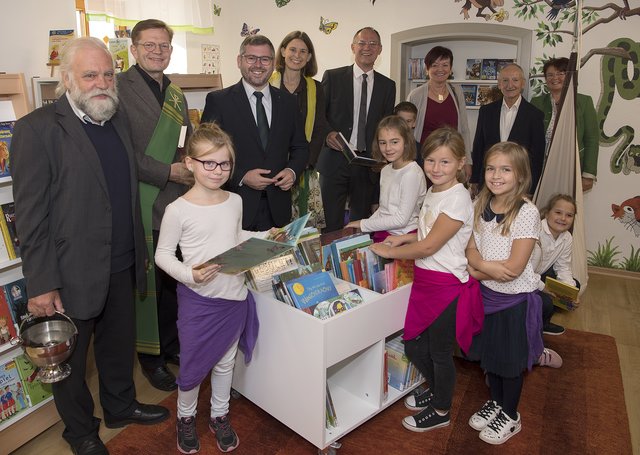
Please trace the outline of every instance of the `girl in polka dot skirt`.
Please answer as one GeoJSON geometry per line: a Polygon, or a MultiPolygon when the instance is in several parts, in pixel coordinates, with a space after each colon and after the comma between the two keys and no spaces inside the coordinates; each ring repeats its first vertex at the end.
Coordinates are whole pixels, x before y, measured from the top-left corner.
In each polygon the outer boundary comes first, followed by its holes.
{"type": "Polygon", "coordinates": [[[490,148],[485,156],[485,184],[475,203],[474,214],[474,231],[466,251],[471,275],[480,281],[485,315],[483,332],[474,338],[469,355],[471,359],[480,360],[481,367],[487,372],[491,397],[469,420],[470,427],[480,431],[479,438],[490,444],[502,444],[521,430],[521,419],[517,409],[523,384],[523,373],[536,362],[543,350],[541,331],[541,299],[537,292],[539,277],[534,271],[530,258],[540,231],[539,211],[526,197],[531,178],[528,154],[524,148],[512,142],[501,142],[490,148]]]}

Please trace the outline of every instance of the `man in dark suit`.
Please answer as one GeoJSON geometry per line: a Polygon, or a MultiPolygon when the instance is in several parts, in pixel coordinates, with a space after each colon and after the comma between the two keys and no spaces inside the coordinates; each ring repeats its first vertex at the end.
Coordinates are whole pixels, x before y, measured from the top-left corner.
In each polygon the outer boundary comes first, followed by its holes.
{"type": "Polygon", "coordinates": [[[236,160],[234,172],[228,183],[228,188],[241,196],[243,203],[243,228],[249,230],[266,230],[274,226],[281,227],[291,220],[291,188],[300,174],[305,168],[310,154],[295,96],[270,86],[268,82],[274,67],[274,48],[269,39],[259,34],[245,38],[236,61],[243,77],[238,83],[221,91],[208,93],[202,118],[203,122],[216,122],[232,137],[236,151],[236,160]]]}
{"type": "Polygon", "coordinates": [[[28,310],[36,316],[51,316],[56,311],[65,312],[76,325],[78,332],[75,349],[70,358],[71,375],[52,386],[57,409],[65,425],[63,436],[70,445],[74,454],[108,454],[98,435],[99,420],[93,416],[94,404],[85,380],[87,353],[92,335],[95,358],[100,380],[100,398],[106,426],[110,428],[122,427],[130,423],[151,424],[165,420],[169,415],[167,408],[136,402],[133,376],[135,329],[133,290],[136,284],[143,291],[145,251],[137,186],[136,165],[126,117],[116,111],[118,103],[113,62],[110,53],[102,42],[94,38],[79,38],[65,45],[61,58],[61,81],[59,87],[63,94],[55,104],[45,106],[19,120],[15,126],[12,147],[12,169],[17,231],[20,239],[24,274],[29,294],[28,310]]]}
{"type": "Polygon", "coordinates": [[[366,27],[355,33],[351,47],[355,60],[355,65],[332,69],[325,72],[322,82],[326,103],[326,117],[332,129],[327,135],[326,144],[321,151],[317,162],[326,221],[326,233],[344,228],[344,213],[346,201],[349,197],[350,220],[366,219],[371,213],[372,204],[377,203],[376,188],[379,176],[364,166],[350,165],[341,152],[340,144],[336,139],[339,131],[361,155],[371,157],[371,148],[378,122],[385,116],[392,114],[395,101],[395,82],[373,70],[374,64],[382,49],[379,32],[370,27],[366,27]]]}
{"type": "Polygon", "coordinates": [[[524,99],[521,95],[526,83],[522,68],[516,64],[509,64],[502,69],[498,76],[498,86],[502,93],[503,99],[480,107],[472,153],[473,163],[472,175],[470,181],[472,185],[472,192],[476,193],[484,180],[484,157],[487,150],[496,143],[504,141],[509,141],[517,143],[525,148],[529,155],[532,178],[530,193],[534,193],[542,171],[545,148],[544,116],[542,112],[524,99]]]}
{"type": "MultiPolygon", "coordinates": [[[[182,148],[190,130],[186,101],[180,89],[174,85],[164,73],[171,60],[173,30],[160,20],[148,19],[137,23],[131,33],[132,42],[131,51],[137,63],[127,71],[117,76],[120,104],[131,122],[132,140],[138,163],[138,176],[140,181],[143,222],[151,224],[145,226],[147,237],[153,241],[148,247],[153,258],[165,207],[183,194],[193,182],[193,177],[182,161],[182,148]],[[164,103],[167,109],[174,115],[163,113],[164,103]]],[[[139,333],[138,358],[143,372],[153,386],[161,390],[169,391],[177,389],[176,378],[166,365],[166,361],[179,363],[179,346],[177,330],[177,308],[176,281],[163,271],[154,267],[147,271],[148,287],[156,290],[138,298],[145,301],[138,306],[138,324],[143,334],[145,328],[157,324],[158,340],[153,335],[153,347],[149,346],[139,333]],[[143,312],[151,305],[157,310],[157,318],[143,312]]]]}

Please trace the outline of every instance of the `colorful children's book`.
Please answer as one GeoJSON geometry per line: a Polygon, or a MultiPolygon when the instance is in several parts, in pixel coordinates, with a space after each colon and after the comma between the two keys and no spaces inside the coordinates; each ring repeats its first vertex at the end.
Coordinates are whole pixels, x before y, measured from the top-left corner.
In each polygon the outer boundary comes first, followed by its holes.
{"type": "Polygon", "coordinates": [[[465,101],[465,106],[476,106],[477,90],[477,85],[473,84],[462,84],[461,86],[463,93],[465,101]]]}
{"type": "Polygon", "coordinates": [[[24,410],[28,407],[28,401],[18,371],[17,365],[14,358],[0,365],[0,423],[12,418],[24,410]]]}
{"type": "Polygon", "coordinates": [[[15,358],[19,374],[25,391],[31,406],[34,406],[52,396],[52,385],[42,383],[37,377],[37,373],[38,369],[32,363],[23,353],[15,358]]]}
{"type": "Polygon", "coordinates": [[[347,160],[349,164],[353,164],[370,167],[382,166],[386,162],[382,162],[375,159],[364,156],[360,156],[355,149],[353,149],[349,143],[342,134],[343,133],[339,133],[336,137],[341,146],[341,150],[344,156],[347,160]]]}
{"type": "Polygon", "coordinates": [[[481,75],[482,61],[481,59],[467,59],[466,68],[466,79],[473,80],[479,80],[481,75]]]}
{"type": "Polygon", "coordinates": [[[481,80],[497,80],[497,59],[482,59],[481,80]]]}
{"type": "Polygon", "coordinates": [[[494,87],[493,85],[478,85],[477,90],[477,95],[476,104],[480,106],[487,104],[493,101],[492,91],[494,87]]]}
{"type": "Polygon", "coordinates": [[[293,254],[287,254],[266,261],[250,269],[246,274],[249,281],[254,289],[259,292],[266,292],[272,289],[272,277],[286,271],[297,269],[299,265],[293,254]]]}
{"type": "Polygon", "coordinates": [[[20,257],[20,245],[15,224],[16,215],[15,214],[15,206],[14,202],[11,202],[0,205],[6,224],[11,245],[7,244],[7,248],[11,256],[11,247],[13,250],[14,258],[20,257]]]}
{"type": "Polygon", "coordinates": [[[49,64],[55,66],[60,65],[60,53],[65,44],[70,40],[74,38],[74,31],[75,30],[71,29],[66,30],[49,30],[49,64]]]}
{"type": "Polygon", "coordinates": [[[576,287],[547,276],[545,282],[545,288],[553,293],[553,304],[558,307],[570,311],[575,310],[578,306],[578,299],[579,289],[576,287]]]}
{"type": "Polygon", "coordinates": [[[3,287],[4,295],[10,309],[14,324],[19,328],[22,321],[30,315],[27,307],[28,303],[28,297],[24,278],[20,279],[4,285],[3,287]]]}
{"type": "Polygon", "coordinates": [[[203,263],[194,267],[197,270],[211,264],[217,264],[222,265],[220,272],[225,274],[236,275],[246,271],[265,261],[291,250],[291,245],[258,238],[251,238],[247,240],[203,263]]]}
{"type": "Polygon", "coordinates": [[[13,322],[11,311],[4,292],[0,292],[0,352],[6,350],[11,346],[10,339],[16,336],[16,329],[13,322]]]}
{"type": "Polygon", "coordinates": [[[284,243],[293,246],[295,246],[299,239],[303,230],[304,229],[311,214],[308,213],[286,225],[269,234],[266,238],[267,240],[271,240],[275,242],[284,243]]]}
{"type": "Polygon", "coordinates": [[[319,271],[290,280],[285,283],[285,287],[288,294],[296,307],[312,314],[313,307],[322,301],[338,296],[339,294],[328,272],[319,271]]]}
{"type": "Polygon", "coordinates": [[[313,315],[320,319],[327,319],[337,314],[341,313],[358,306],[363,303],[363,299],[358,289],[355,289],[334,297],[323,301],[317,304],[313,310],[313,315]]]}
{"type": "Polygon", "coordinates": [[[4,121],[0,123],[0,178],[10,176],[10,147],[15,121],[4,121]]]}
{"type": "Polygon", "coordinates": [[[509,64],[514,63],[514,59],[498,59],[497,62],[497,67],[496,69],[498,73],[506,66],[509,64]]]}

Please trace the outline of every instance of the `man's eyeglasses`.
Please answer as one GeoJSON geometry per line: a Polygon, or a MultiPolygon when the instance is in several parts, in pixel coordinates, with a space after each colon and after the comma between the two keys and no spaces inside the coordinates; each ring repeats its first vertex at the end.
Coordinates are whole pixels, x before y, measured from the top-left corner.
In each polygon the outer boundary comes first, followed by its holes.
{"type": "Polygon", "coordinates": [[[231,170],[232,166],[232,162],[228,161],[221,162],[217,162],[212,160],[200,160],[194,157],[190,157],[191,159],[201,163],[203,166],[204,170],[208,171],[212,171],[220,167],[221,171],[225,172],[231,170]]]}
{"type": "Polygon", "coordinates": [[[557,72],[551,73],[546,73],[545,76],[546,78],[563,77],[567,74],[565,73],[567,72],[561,71],[557,72]]]}
{"type": "Polygon", "coordinates": [[[273,61],[273,57],[269,56],[261,56],[249,55],[243,54],[242,56],[248,64],[255,64],[258,60],[263,65],[268,65],[273,61]]]}
{"type": "Polygon", "coordinates": [[[159,46],[160,51],[164,53],[165,52],[169,52],[172,48],[171,44],[169,43],[162,43],[148,42],[140,43],[140,42],[136,44],[143,46],[144,49],[149,52],[154,52],[159,46]]]}
{"type": "Polygon", "coordinates": [[[377,47],[380,43],[377,41],[368,41],[360,40],[354,43],[355,44],[360,47],[364,47],[367,45],[369,45],[371,47],[377,47]]]}

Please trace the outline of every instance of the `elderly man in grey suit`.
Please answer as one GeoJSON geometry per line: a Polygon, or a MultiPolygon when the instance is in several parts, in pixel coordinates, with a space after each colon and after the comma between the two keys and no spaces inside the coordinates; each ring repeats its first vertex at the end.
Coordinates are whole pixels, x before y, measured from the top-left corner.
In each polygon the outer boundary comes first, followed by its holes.
{"type": "Polygon", "coordinates": [[[19,120],[15,126],[12,147],[12,168],[17,232],[20,239],[24,274],[29,294],[28,310],[36,316],[52,316],[54,311],[65,312],[78,328],[77,345],[69,360],[71,375],[53,385],[54,402],[65,425],[63,437],[70,445],[74,454],[108,454],[98,435],[100,420],[93,416],[94,404],[85,380],[87,353],[92,335],[95,358],[100,380],[100,398],[106,426],[110,428],[122,427],[130,423],[151,424],[165,420],[169,414],[167,408],[137,403],[133,378],[135,327],[133,291],[136,284],[143,290],[145,253],[136,176],[136,165],[126,117],[117,111],[118,102],[112,57],[104,44],[95,38],[79,38],[67,44],[62,53],[60,90],[63,94],[56,103],[41,108],[19,120]]]}
{"type": "MultiPolygon", "coordinates": [[[[150,257],[153,258],[165,207],[184,193],[193,182],[193,177],[182,161],[182,148],[186,137],[190,132],[186,101],[180,89],[172,83],[164,73],[171,60],[173,31],[162,20],[148,19],[137,23],[133,29],[131,51],[137,63],[126,72],[118,74],[117,78],[121,107],[127,113],[132,126],[132,138],[138,164],[143,219],[150,257]]],[[[177,309],[176,282],[166,272],[151,266],[147,273],[148,294],[138,296],[136,304],[138,332],[138,356],[143,372],[153,386],[161,390],[169,391],[177,388],[175,375],[166,367],[166,362],[179,363],[179,346],[177,330],[177,309]]]]}

